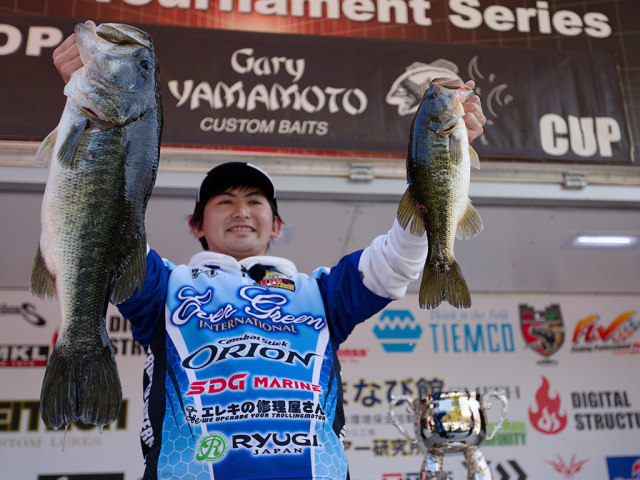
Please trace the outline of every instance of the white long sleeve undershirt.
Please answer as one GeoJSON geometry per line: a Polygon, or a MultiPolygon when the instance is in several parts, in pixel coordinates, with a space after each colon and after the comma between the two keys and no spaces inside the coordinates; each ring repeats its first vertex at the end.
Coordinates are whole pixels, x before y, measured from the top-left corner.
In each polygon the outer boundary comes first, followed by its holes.
{"type": "Polygon", "coordinates": [[[379,236],[362,253],[358,267],[363,276],[363,284],[374,293],[385,298],[398,299],[404,297],[408,284],[412,281],[417,280],[424,266],[428,250],[428,242],[426,234],[421,237],[414,236],[410,232],[410,224],[404,231],[396,219],[392,227],[386,235],[379,236]]]}

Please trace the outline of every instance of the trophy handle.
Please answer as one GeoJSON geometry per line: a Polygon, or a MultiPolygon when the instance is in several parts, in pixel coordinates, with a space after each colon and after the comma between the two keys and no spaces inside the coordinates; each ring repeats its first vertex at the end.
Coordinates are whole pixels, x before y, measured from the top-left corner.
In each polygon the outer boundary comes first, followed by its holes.
{"type": "Polygon", "coordinates": [[[392,422],[400,432],[404,436],[413,443],[418,443],[418,441],[409,435],[397,419],[394,407],[399,404],[406,400],[409,404],[406,409],[408,413],[414,413],[414,410],[412,406],[413,399],[405,395],[395,396],[392,395],[389,410],[389,415],[392,422]]]}
{"type": "Polygon", "coordinates": [[[502,427],[503,424],[507,417],[508,407],[508,403],[504,391],[490,391],[485,394],[482,403],[482,407],[486,410],[491,408],[491,403],[488,401],[489,397],[494,396],[498,398],[502,403],[503,407],[502,411],[502,415],[498,423],[494,428],[490,435],[485,438],[490,441],[495,435],[502,427]]]}

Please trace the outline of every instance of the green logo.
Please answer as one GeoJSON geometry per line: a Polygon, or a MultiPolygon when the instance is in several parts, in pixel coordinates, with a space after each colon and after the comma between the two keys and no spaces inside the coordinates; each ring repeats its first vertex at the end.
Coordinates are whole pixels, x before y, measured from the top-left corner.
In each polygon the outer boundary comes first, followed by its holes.
{"type": "Polygon", "coordinates": [[[228,449],[227,446],[227,441],[225,437],[217,433],[212,433],[200,439],[198,446],[198,452],[195,458],[199,461],[203,461],[216,462],[222,459],[225,455],[228,449]]]}

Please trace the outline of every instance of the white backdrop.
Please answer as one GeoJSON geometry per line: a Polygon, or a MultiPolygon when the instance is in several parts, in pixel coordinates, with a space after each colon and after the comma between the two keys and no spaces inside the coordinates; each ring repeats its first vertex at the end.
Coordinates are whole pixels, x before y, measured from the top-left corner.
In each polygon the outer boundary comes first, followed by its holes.
{"type": "MultiPolygon", "coordinates": [[[[633,463],[640,470],[640,387],[638,376],[640,345],[640,296],[473,296],[473,308],[463,311],[444,305],[433,311],[419,309],[416,295],[409,295],[358,327],[340,351],[345,391],[347,426],[347,448],[352,480],[416,480],[423,454],[409,445],[387,418],[389,395],[407,394],[413,398],[438,391],[504,389],[509,397],[508,423],[492,442],[481,447],[490,464],[495,479],[594,479],[633,478],[633,463]],[[540,344],[527,345],[522,332],[520,311],[529,312],[529,321],[549,320],[556,323],[554,353],[546,357],[535,351],[540,344]]],[[[71,479],[137,480],[143,475],[138,433],[142,420],[141,380],[145,353],[131,342],[129,327],[111,306],[106,320],[115,347],[126,406],[119,420],[100,435],[97,428],[83,429],[74,424],[66,434],[45,429],[37,410],[44,366],[59,319],[57,303],[38,299],[25,290],[0,290],[0,321],[3,329],[0,344],[0,479],[54,479],[66,475],[71,479]]],[[[445,467],[455,479],[467,478],[460,455],[445,458],[445,467]]],[[[413,433],[411,417],[402,406],[395,409],[405,428],[413,433]]],[[[493,398],[494,407],[488,411],[489,423],[499,420],[501,403],[493,398]]]]}

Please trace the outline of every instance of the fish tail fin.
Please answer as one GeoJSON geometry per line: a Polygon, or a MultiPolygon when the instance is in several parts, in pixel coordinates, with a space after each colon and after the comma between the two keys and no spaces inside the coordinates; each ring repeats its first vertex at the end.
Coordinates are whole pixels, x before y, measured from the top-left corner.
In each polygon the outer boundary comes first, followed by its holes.
{"type": "Polygon", "coordinates": [[[443,300],[447,300],[453,307],[460,308],[469,308],[471,304],[470,294],[460,268],[457,262],[454,259],[448,270],[444,271],[440,271],[432,264],[429,261],[425,266],[419,292],[419,302],[420,308],[425,308],[430,309],[438,307],[443,300]]]}
{"type": "Polygon", "coordinates": [[[122,402],[122,390],[116,363],[113,354],[111,346],[107,345],[101,349],[93,356],[85,358],[79,383],[78,389],[80,401],[79,416],[85,423],[102,426],[112,423],[119,414],[122,402]]]}
{"type": "Polygon", "coordinates": [[[46,369],[41,392],[40,405],[42,419],[46,426],[55,430],[68,426],[80,419],[87,423],[95,425],[105,425],[113,422],[119,414],[122,400],[122,392],[116,364],[110,345],[107,345],[96,354],[92,355],[83,354],[61,355],[58,349],[54,348],[46,369]]]}
{"type": "Polygon", "coordinates": [[[67,427],[78,419],[78,406],[77,383],[80,362],[78,356],[68,356],[60,355],[58,349],[54,348],[47,364],[41,392],[40,403],[41,417],[47,427],[56,430],[63,426],[67,427]]]}
{"type": "Polygon", "coordinates": [[[407,227],[411,221],[411,234],[418,236],[423,236],[426,230],[425,224],[418,211],[408,188],[403,196],[399,205],[397,215],[398,221],[401,227],[406,230],[407,227]]]}
{"type": "Polygon", "coordinates": [[[135,246],[131,260],[120,277],[114,281],[111,297],[111,302],[116,305],[123,302],[133,295],[137,287],[140,292],[146,275],[146,235],[144,229],[139,236],[138,244],[135,246]]]}
{"type": "Polygon", "coordinates": [[[57,295],[54,279],[50,272],[48,271],[41,253],[40,244],[38,244],[37,252],[33,264],[29,283],[31,292],[35,295],[41,298],[47,297],[49,298],[56,297],[57,295]]]}

